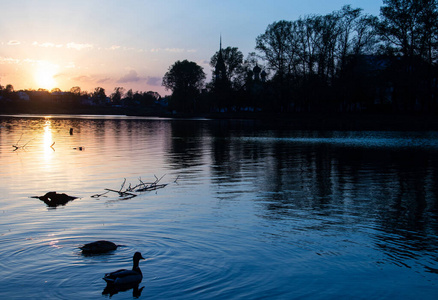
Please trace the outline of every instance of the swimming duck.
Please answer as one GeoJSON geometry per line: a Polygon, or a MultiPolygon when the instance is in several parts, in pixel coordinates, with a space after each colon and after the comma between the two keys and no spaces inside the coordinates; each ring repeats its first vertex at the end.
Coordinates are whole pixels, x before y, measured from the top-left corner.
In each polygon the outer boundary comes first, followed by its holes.
{"type": "Polygon", "coordinates": [[[108,252],[114,250],[116,250],[119,245],[116,245],[115,243],[108,241],[104,240],[101,240],[89,243],[88,243],[84,245],[80,248],[84,254],[95,254],[108,252]]]}
{"type": "Polygon", "coordinates": [[[122,269],[109,273],[105,274],[103,278],[108,284],[121,285],[125,285],[137,283],[141,282],[143,277],[141,271],[139,267],[139,263],[140,259],[144,259],[140,252],[136,252],[133,257],[133,266],[132,270],[122,269]]]}

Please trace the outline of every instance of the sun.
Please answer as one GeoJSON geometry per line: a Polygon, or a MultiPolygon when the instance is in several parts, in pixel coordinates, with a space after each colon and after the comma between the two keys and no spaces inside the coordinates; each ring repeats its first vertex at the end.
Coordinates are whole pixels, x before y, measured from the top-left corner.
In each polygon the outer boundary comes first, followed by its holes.
{"type": "Polygon", "coordinates": [[[56,74],[56,67],[52,65],[47,64],[41,65],[39,65],[34,74],[35,81],[39,89],[40,88],[50,90],[56,87],[57,83],[57,82],[54,77],[56,74]]]}

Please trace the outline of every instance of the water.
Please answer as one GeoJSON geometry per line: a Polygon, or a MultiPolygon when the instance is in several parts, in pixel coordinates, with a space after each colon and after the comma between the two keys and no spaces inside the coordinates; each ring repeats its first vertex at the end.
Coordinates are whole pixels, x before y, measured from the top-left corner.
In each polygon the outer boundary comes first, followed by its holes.
{"type": "Polygon", "coordinates": [[[95,299],[111,297],[102,293],[105,287],[104,273],[131,266],[133,252],[140,251],[147,259],[139,264],[145,277],[137,290],[119,291],[112,299],[281,299],[435,299],[438,288],[438,187],[438,132],[326,132],[281,130],[260,122],[244,121],[177,120],[120,117],[70,116],[0,117],[0,299],[48,298],[63,299],[95,299]],[[164,175],[159,183],[168,183],[165,188],[140,194],[134,198],[123,200],[115,193],[92,197],[105,192],[105,188],[119,190],[126,178],[125,186],[154,181],[164,175]],[[105,238],[124,246],[108,254],[84,257],[78,248],[81,244],[105,238]],[[81,197],[62,206],[51,208],[32,196],[42,196],[50,190],[81,197]]]}

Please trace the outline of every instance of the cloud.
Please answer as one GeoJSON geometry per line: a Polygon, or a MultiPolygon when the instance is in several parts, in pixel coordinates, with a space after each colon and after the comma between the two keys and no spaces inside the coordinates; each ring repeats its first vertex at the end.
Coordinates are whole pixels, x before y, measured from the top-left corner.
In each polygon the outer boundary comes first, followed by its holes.
{"type": "Polygon", "coordinates": [[[79,51],[81,50],[88,49],[92,49],[93,47],[93,45],[89,44],[80,44],[72,42],[71,42],[67,44],[67,48],[70,49],[74,49],[79,51]]]}
{"type": "Polygon", "coordinates": [[[167,49],[163,49],[167,52],[176,53],[180,53],[185,51],[184,49],[180,48],[165,48],[167,49]]]}
{"type": "Polygon", "coordinates": [[[163,52],[176,53],[184,53],[182,52],[190,53],[194,53],[198,51],[196,49],[192,49],[176,48],[153,48],[149,51],[153,53],[159,52],[163,52]]]}
{"type": "Polygon", "coordinates": [[[0,64],[18,64],[22,61],[19,59],[18,59],[7,57],[9,58],[5,57],[0,57],[0,64]]]}
{"type": "Polygon", "coordinates": [[[32,43],[33,46],[37,46],[47,48],[60,48],[64,46],[61,44],[57,44],[49,42],[39,43],[35,41],[35,42],[32,43]]]}
{"type": "Polygon", "coordinates": [[[123,47],[119,45],[113,45],[111,46],[103,49],[110,51],[117,51],[115,50],[124,51],[131,51],[140,53],[144,52],[144,50],[140,48],[130,47],[123,46],[123,47]]]}
{"type": "Polygon", "coordinates": [[[99,84],[104,83],[112,79],[108,77],[105,78],[100,79],[96,82],[99,84]]]}
{"type": "Polygon", "coordinates": [[[152,86],[161,86],[162,84],[162,78],[158,77],[148,77],[147,80],[147,84],[151,85],[152,86]]]}
{"type": "Polygon", "coordinates": [[[76,68],[76,66],[74,62],[69,62],[65,65],[63,66],[66,68],[71,69],[76,68]]]}
{"type": "Polygon", "coordinates": [[[90,76],[88,75],[81,75],[79,76],[71,78],[75,81],[84,82],[88,82],[92,80],[90,76]]]}
{"type": "Polygon", "coordinates": [[[17,40],[11,40],[6,44],[10,46],[20,45],[21,43],[17,40]]]}
{"type": "Polygon", "coordinates": [[[131,70],[125,75],[120,78],[117,82],[120,83],[136,82],[141,80],[141,78],[140,78],[135,70],[131,70]]]}
{"type": "Polygon", "coordinates": [[[20,59],[8,57],[0,57],[0,64],[15,64],[20,65],[24,63],[31,64],[31,65],[40,64],[47,64],[47,61],[41,60],[29,59],[31,58],[20,59]]]}

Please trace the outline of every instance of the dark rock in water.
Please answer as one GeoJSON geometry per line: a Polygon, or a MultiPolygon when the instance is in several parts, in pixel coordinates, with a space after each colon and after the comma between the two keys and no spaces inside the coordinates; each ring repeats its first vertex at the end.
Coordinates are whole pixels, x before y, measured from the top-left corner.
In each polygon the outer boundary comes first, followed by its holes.
{"type": "Polygon", "coordinates": [[[61,205],[65,205],[70,201],[71,201],[78,198],[76,197],[70,196],[64,193],[59,194],[55,192],[49,192],[42,196],[36,196],[32,198],[37,198],[44,202],[48,207],[56,207],[61,205]]]}
{"type": "Polygon", "coordinates": [[[93,242],[86,244],[81,247],[80,248],[84,254],[94,254],[103,253],[111,251],[116,250],[118,246],[112,242],[103,240],[93,242]]]}

